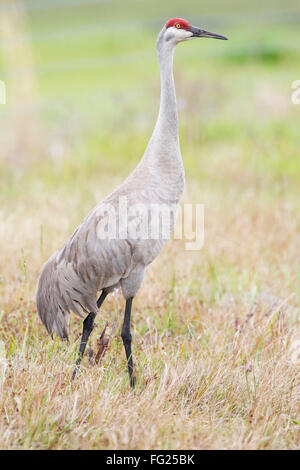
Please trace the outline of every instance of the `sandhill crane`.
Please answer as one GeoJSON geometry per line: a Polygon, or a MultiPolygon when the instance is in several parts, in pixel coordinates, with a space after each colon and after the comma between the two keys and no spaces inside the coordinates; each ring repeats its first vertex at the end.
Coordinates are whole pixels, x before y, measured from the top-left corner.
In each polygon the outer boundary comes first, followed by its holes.
{"type": "Polygon", "coordinates": [[[139,206],[135,213],[135,227],[138,233],[144,215],[150,215],[146,224],[151,225],[153,216],[153,205],[163,205],[171,209],[167,224],[171,233],[175,225],[176,210],[183,192],[185,183],[184,171],[179,144],[177,109],[173,72],[173,58],[175,47],[178,43],[195,38],[213,38],[225,40],[226,37],[191,26],[185,19],[173,18],[166,23],[158,36],[157,47],[161,81],[161,92],[159,114],[151,139],[139,164],[124,182],[93,209],[62,248],[49,259],[43,268],[39,281],[37,293],[37,307],[40,318],[51,336],[53,329],[61,339],[68,339],[69,319],[70,310],[81,317],[86,316],[83,322],[83,331],[76,366],[72,377],[74,378],[84,353],[88,339],[93,329],[96,315],[108,293],[120,286],[126,302],[123,326],[121,335],[125,349],[131,388],[135,385],[132,360],[130,323],[132,302],[142,283],[146,268],[156,257],[169,237],[160,231],[159,236],[151,237],[133,236],[129,229],[133,218],[128,215],[130,208],[139,206]],[[105,220],[105,228],[113,229],[112,225],[118,226],[118,236],[114,235],[103,237],[99,230],[105,220]],[[126,200],[128,211],[125,216],[119,209],[120,199],[126,200]],[[113,211],[114,215],[111,220],[109,216],[113,211]]]}

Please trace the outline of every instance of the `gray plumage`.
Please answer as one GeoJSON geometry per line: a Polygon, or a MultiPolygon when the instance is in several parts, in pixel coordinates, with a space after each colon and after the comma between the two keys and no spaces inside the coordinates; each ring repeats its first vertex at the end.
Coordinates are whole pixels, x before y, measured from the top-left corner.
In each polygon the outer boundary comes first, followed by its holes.
{"type": "MultiPolygon", "coordinates": [[[[93,209],[62,248],[48,260],[43,269],[39,281],[37,293],[37,307],[40,318],[51,336],[53,330],[63,339],[68,337],[69,315],[71,311],[83,318],[90,312],[98,312],[97,299],[100,292],[109,292],[120,285],[125,300],[134,297],[141,286],[146,268],[157,256],[167,239],[162,235],[157,239],[134,239],[129,235],[123,239],[114,238],[102,240],[97,233],[98,228],[104,216],[103,211],[107,205],[117,209],[120,198],[126,198],[129,209],[139,203],[142,207],[141,212],[138,216],[142,222],[143,211],[149,214],[149,225],[152,217],[151,204],[165,205],[170,208],[170,231],[172,231],[175,223],[176,213],[173,209],[177,207],[184,189],[184,171],[179,144],[177,110],[173,71],[173,56],[176,44],[196,36],[191,31],[164,26],[158,37],[157,46],[161,77],[161,95],[158,119],[151,138],[141,161],[135,169],[124,182],[93,209]]],[[[121,225],[131,221],[118,218],[117,223],[121,225]]]]}

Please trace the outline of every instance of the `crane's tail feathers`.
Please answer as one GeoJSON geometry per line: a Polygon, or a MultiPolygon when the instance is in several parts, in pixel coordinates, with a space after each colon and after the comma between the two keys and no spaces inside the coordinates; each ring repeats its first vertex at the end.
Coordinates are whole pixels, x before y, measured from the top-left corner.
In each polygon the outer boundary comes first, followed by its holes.
{"type": "Polygon", "coordinates": [[[97,312],[97,307],[96,303],[97,299],[96,293],[86,292],[81,292],[84,290],[80,284],[75,272],[72,267],[61,269],[57,265],[53,256],[45,265],[40,276],[37,292],[36,300],[38,313],[49,334],[52,336],[54,330],[61,339],[68,339],[70,310],[82,318],[89,312],[97,312]]]}

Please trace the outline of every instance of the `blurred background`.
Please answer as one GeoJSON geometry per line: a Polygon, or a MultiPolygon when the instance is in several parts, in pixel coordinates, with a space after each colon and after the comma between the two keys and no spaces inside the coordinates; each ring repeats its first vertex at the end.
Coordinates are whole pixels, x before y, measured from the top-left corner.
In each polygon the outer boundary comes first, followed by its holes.
{"type": "Polygon", "coordinates": [[[201,40],[180,44],[176,51],[174,67],[179,109],[181,146],[188,180],[186,199],[206,204],[208,230],[210,217],[215,220],[222,214],[239,221],[241,227],[246,226],[245,213],[249,223],[266,211],[273,215],[299,210],[300,172],[299,145],[300,107],[291,102],[293,80],[300,79],[299,23],[300,9],[298,0],[252,1],[188,0],[184,1],[96,0],[34,0],[20,1],[13,0],[0,3],[0,79],[6,83],[6,105],[0,105],[0,205],[2,240],[7,240],[11,250],[2,252],[2,274],[7,259],[14,253],[22,266],[21,250],[25,249],[37,276],[42,261],[63,242],[90,208],[127,176],[141,158],[154,126],[159,106],[159,73],[156,54],[156,37],[168,18],[176,16],[187,18],[193,24],[228,36],[230,41],[201,40]],[[22,221],[21,231],[16,231],[16,225],[22,221]]]}
{"type": "Polygon", "coordinates": [[[9,195],[16,197],[19,191],[35,191],[36,184],[50,190],[69,182],[73,185],[78,180],[90,191],[91,179],[109,175],[123,178],[137,163],[145,148],[156,119],[159,99],[159,77],[155,45],[157,35],[167,18],[177,16],[187,18],[193,24],[225,34],[231,39],[227,43],[205,40],[180,45],[176,51],[175,70],[181,128],[181,139],[187,175],[199,182],[205,176],[226,183],[220,172],[220,161],[226,161],[226,173],[233,166],[245,169],[237,177],[244,180],[246,174],[255,174],[258,182],[271,179],[279,191],[289,179],[289,184],[299,177],[298,137],[300,108],[291,104],[291,83],[300,77],[299,28],[300,20],[300,6],[297,0],[238,1],[202,0],[171,1],[109,0],[33,0],[21,1],[1,2],[0,19],[0,79],[6,82],[8,104],[0,106],[0,153],[1,179],[0,202],[9,195]],[[208,156],[213,159],[206,168],[208,156]]]}

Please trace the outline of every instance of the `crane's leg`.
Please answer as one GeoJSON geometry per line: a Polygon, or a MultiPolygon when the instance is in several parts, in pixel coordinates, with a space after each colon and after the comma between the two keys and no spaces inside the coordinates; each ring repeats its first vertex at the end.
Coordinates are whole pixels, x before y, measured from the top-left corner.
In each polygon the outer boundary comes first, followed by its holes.
{"type": "Polygon", "coordinates": [[[133,297],[126,299],[126,305],[125,310],[124,321],[121,335],[123,342],[126,354],[130,384],[133,389],[135,385],[135,378],[133,372],[133,366],[132,353],[131,346],[132,338],[130,330],[130,326],[131,312],[133,297]]]}
{"type": "Polygon", "coordinates": [[[105,290],[103,290],[97,302],[97,306],[99,310],[101,306],[107,296],[109,292],[105,290]]]}
{"type": "MultiPolygon", "coordinates": [[[[75,368],[72,375],[72,379],[73,381],[76,375],[76,374],[79,369],[81,362],[82,358],[84,354],[89,337],[94,327],[94,322],[96,315],[95,313],[91,312],[90,312],[83,322],[83,331],[80,345],[78,355],[76,362],[75,368]]],[[[104,290],[103,290],[97,302],[98,309],[99,308],[100,308],[106,297],[108,293],[104,290]]]]}

